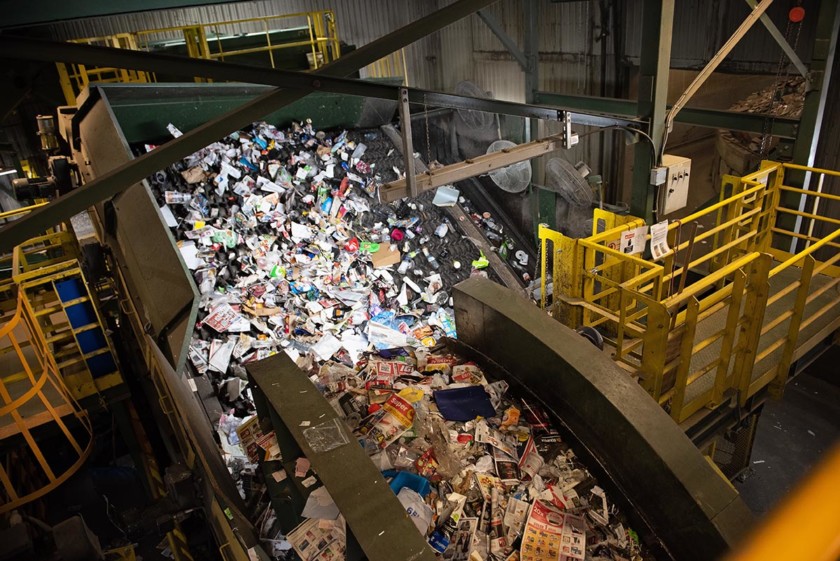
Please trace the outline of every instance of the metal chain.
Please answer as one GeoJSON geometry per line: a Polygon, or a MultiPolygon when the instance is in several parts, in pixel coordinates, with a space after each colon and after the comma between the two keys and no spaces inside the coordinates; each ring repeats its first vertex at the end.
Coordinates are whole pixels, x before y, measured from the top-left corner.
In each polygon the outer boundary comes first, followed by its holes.
{"type": "MultiPolygon", "coordinates": [[[[766,120],[763,128],[760,149],[760,156],[762,159],[768,156],[772,127],[776,120],[774,111],[778,103],[780,103],[779,94],[790,75],[790,64],[786,65],[784,63],[786,56],[783,50],[780,54],[779,62],[776,75],[776,84],[774,89],[769,112],[772,116],[768,123],[766,120]],[[781,77],[784,68],[784,78],[781,77]]],[[[796,34],[792,48],[795,53],[800,38],[802,27],[802,20],[797,25],[796,34]]],[[[793,23],[788,19],[785,35],[785,41],[789,40],[793,23]]],[[[796,5],[801,6],[803,0],[797,0],[796,5]]]]}
{"type": "Polygon", "coordinates": [[[427,97],[424,92],[424,107],[426,135],[427,161],[427,165],[431,168],[432,162],[431,156],[430,139],[430,135],[429,118],[427,104],[427,97]]]}

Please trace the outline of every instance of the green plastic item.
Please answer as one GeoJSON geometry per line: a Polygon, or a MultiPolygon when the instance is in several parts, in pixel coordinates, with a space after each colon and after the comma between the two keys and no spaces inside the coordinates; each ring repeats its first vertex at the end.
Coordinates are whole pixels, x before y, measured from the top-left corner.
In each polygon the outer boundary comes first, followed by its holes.
{"type": "Polygon", "coordinates": [[[370,253],[376,253],[380,248],[380,244],[372,242],[366,241],[362,241],[360,245],[360,250],[370,253]]]}
{"type": "Polygon", "coordinates": [[[274,265],[269,273],[271,278],[285,277],[286,273],[286,269],[279,265],[274,265]]]}
{"type": "Polygon", "coordinates": [[[479,259],[472,261],[473,268],[478,269],[483,269],[489,267],[489,261],[480,249],[480,255],[479,259]]]}

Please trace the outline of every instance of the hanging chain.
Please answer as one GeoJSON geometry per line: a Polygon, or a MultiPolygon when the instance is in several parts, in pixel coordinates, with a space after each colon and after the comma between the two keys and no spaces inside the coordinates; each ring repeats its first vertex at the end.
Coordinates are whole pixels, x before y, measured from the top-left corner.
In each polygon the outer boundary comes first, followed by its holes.
{"type": "MultiPolygon", "coordinates": [[[[788,80],[790,73],[790,64],[785,65],[784,62],[786,55],[782,49],[775,78],[776,82],[774,88],[770,107],[768,111],[771,115],[770,119],[765,121],[763,128],[759,154],[762,159],[768,156],[772,127],[775,123],[775,115],[774,111],[781,102],[781,98],[783,89],[788,80]],[[780,77],[784,69],[784,78],[780,77]]],[[[792,48],[795,53],[797,48],[801,33],[803,19],[796,24],[796,34],[792,48]]],[[[788,19],[785,35],[785,41],[789,41],[793,22],[788,19]]],[[[801,6],[803,0],[797,0],[796,5],[801,6]]]]}
{"type": "Polygon", "coordinates": [[[432,166],[431,150],[430,137],[430,133],[429,118],[427,104],[427,97],[425,93],[423,98],[424,102],[423,108],[424,106],[426,140],[427,164],[430,169],[432,166]]]}

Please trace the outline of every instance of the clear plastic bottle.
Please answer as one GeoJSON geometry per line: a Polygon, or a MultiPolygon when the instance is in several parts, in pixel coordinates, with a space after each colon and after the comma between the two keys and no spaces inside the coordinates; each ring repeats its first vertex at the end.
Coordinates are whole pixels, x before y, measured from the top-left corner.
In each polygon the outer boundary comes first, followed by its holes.
{"type": "Polygon", "coordinates": [[[435,257],[429,252],[428,248],[424,247],[422,251],[432,269],[437,270],[439,269],[439,264],[435,257]]]}

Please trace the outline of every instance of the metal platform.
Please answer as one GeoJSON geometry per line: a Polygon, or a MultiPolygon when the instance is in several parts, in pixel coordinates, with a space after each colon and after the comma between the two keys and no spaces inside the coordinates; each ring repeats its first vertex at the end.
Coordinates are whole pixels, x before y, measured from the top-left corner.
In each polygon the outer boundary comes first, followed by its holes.
{"type": "Polygon", "coordinates": [[[821,188],[827,181],[840,180],[840,172],[763,161],[761,170],[741,178],[725,176],[720,201],[683,219],[666,223],[669,250],[660,260],[620,252],[621,234],[645,224],[641,219],[594,210],[593,236],[575,240],[541,225],[542,306],[569,327],[589,326],[600,330],[609,344],[604,350],[657,400],[686,431],[710,414],[731,405],[756,407],[765,393],[781,395],[793,364],[827,339],[840,327],[840,222],[817,212],[840,198],[821,188]],[[809,173],[818,189],[807,191],[786,185],[786,175],[809,173]],[[553,303],[546,300],[546,279],[553,279],[553,303]],[[689,278],[689,271],[708,271],[698,280],[689,278]]]}
{"type": "MultiPolygon", "coordinates": [[[[840,328],[840,305],[831,313],[817,315],[817,312],[840,296],[840,287],[833,277],[825,275],[815,275],[811,281],[809,294],[817,294],[812,301],[806,304],[804,318],[813,317],[814,321],[800,328],[793,356],[794,361],[806,354],[833,332],[840,328]],[[829,284],[833,285],[821,293],[817,293],[829,284]]],[[[786,339],[790,325],[789,319],[777,324],[776,319],[786,311],[794,309],[796,302],[796,292],[790,292],[768,306],[765,311],[763,325],[765,329],[769,327],[759,340],[756,356],[767,355],[753,364],[751,382],[755,381],[768,372],[774,369],[781,363],[784,350],[783,346],[775,343],[781,339],[786,339]]],[[[698,324],[695,337],[698,341],[709,338],[715,333],[725,328],[728,310],[721,310],[698,324]]],[[[721,340],[717,341],[691,357],[690,371],[697,371],[703,366],[714,361],[721,354],[721,340]]],[[[799,269],[786,269],[769,279],[770,297],[799,280],[800,273],[799,269]]],[[[686,400],[691,401],[709,389],[714,383],[714,372],[707,372],[686,389],[686,400]]],[[[734,366],[734,362],[730,367],[730,372],[734,366]]]]}

